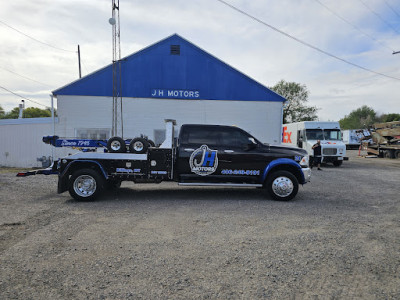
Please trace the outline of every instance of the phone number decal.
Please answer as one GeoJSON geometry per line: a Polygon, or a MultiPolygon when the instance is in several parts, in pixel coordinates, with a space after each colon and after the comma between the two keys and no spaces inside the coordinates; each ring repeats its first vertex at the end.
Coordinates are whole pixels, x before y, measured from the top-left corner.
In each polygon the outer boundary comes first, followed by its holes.
{"type": "Polygon", "coordinates": [[[223,169],[221,172],[221,174],[226,175],[244,175],[255,176],[260,175],[260,171],[258,170],[239,170],[223,169]]]}

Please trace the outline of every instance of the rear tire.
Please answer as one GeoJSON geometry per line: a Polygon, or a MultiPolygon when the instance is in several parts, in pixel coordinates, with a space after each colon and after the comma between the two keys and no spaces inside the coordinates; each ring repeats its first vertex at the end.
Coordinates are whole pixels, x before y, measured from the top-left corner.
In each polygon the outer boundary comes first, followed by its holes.
{"type": "Polygon", "coordinates": [[[387,158],[391,159],[395,158],[395,154],[393,150],[385,150],[383,154],[384,158],[387,158]]]}
{"type": "Polygon", "coordinates": [[[276,171],[269,175],[265,183],[265,187],[271,197],[276,200],[284,201],[288,201],[294,198],[298,191],[298,181],[296,177],[291,173],[287,171],[281,170],[283,171],[276,171]]]}
{"type": "Polygon", "coordinates": [[[77,171],[73,173],[70,179],[69,188],[69,192],[71,196],[75,199],[79,201],[91,201],[97,198],[103,189],[105,180],[98,172],[92,169],[83,169],[77,171]]]}
{"type": "Polygon", "coordinates": [[[126,144],[124,140],[120,137],[113,137],[109,139],[107,143],[107,148],[110,153],[125,153],[126,151],[126,144]]]}

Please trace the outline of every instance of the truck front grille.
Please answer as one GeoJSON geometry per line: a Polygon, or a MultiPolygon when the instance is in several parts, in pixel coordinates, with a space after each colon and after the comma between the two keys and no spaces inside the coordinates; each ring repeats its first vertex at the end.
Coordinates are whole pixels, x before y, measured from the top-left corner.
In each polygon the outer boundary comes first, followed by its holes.
{"type": "Polygon", "coordinates": [[[324,149],[323,150],[323,155],[336,155],[337,153],[337,149],[335,148],[326,148],[324,149]]]}

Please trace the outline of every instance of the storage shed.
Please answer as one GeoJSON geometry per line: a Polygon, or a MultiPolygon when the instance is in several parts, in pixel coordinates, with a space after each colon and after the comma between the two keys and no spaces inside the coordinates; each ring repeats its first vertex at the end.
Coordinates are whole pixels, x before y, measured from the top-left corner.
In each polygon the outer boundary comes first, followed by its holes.
{"type": "MultiPolygon", "coordinates": [[[[131,138],[144,134],[157,143],[162,143],[164,131],[164,119],[175,119],[178,126],[189,123],[236,125],[246,130],[264,142],[279,143],[281,138],[282,109],[284,98],[178,35],[175,34],[121,60],[121,90],[123,113],[124,138],[131,138]]],[[[107,66],[72,83],[53,91],[53,95],[57,98],[59,122],[56,127],[56,134],[62,137],[91,138],[109,138],[111,134],[112,120],[113,87],[112,64],[107,66]]]]}
{"type": "Polygon", "coordinates": [[[43,143],[42,140],[43,136],[49,135],[53,135],[53,125],[58,126],[58,118],[53,119],[51,118],[27,118],[25,119],[6,119],[0,120],[0,167],[18,167],[22,168],[41,167],[47,167],[49,166],[54,155],[55,149],[43,143]]]}

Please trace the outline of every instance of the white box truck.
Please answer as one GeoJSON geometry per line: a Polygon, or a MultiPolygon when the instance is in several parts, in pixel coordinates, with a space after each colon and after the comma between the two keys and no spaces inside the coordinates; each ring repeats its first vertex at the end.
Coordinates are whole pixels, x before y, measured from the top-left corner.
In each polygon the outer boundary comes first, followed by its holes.
{"type": "Polygon", "coordinates": [[[300,122],[288,124],[283,124],[282,139],[282,143],[287,145],[299,147],[306,150],[311,157],[313,157],[313,153],[312,146],[319,140],[321,141],[322,151],[322,163],[333,163],[334,166],[338,166],[342,165],[343,160],[348,160],[346,156],[346,145],[343,143],[341,133],[339,122],[303,121],[305,122],[300,122]]]}

